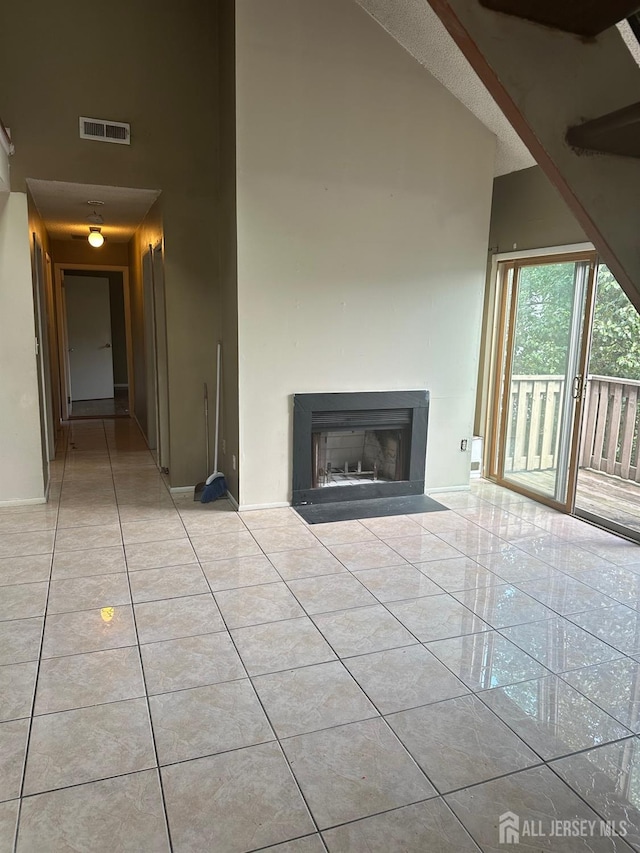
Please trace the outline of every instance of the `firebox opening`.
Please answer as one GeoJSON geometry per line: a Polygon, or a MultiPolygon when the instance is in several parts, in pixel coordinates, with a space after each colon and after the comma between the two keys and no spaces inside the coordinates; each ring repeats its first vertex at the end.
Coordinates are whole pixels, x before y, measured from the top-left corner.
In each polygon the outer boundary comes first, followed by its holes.
{"type": "Polygon", "coordinates": [[[317,488],[390,482],[408,479],[408,451],[410,431],[406,427],[401,429],[364,429],[321,431],[312,433],[313,474],[312,487],[317,488]]]}

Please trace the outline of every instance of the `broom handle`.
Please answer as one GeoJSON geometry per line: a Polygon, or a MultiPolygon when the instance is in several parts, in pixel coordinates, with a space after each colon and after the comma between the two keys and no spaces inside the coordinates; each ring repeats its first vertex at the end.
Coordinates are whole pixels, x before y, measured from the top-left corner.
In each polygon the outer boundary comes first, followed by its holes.
{"type": "Polygon", "coordinates": [[[215,427],[214,461],[214,472],[218,473],[218,455],[219,433],[220,396],[221,362],[221,343],[220,340],[217,344],[217,368],[216,391],[215,427]]]}
{"type": "Polygon", "coordinates": [[[205,435],[206,459],[206,470],[210,472],[210,450],[209,427],[209,415],[208,392],[207,383],[204,383],[204,413],[205,435]]]}

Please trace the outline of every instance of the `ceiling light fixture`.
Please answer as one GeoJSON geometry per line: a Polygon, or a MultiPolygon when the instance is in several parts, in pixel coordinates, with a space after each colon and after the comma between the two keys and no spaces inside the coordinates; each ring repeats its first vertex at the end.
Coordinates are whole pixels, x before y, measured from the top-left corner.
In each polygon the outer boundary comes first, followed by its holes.
{"type": "Polygon", "coordinates": [[[90,232],[88,236],[88,241],[91,246],[95,248],[99,248],[104,244],[105,238],[101,233],[101,229],[98,227],[90,227],[90,232]]]}

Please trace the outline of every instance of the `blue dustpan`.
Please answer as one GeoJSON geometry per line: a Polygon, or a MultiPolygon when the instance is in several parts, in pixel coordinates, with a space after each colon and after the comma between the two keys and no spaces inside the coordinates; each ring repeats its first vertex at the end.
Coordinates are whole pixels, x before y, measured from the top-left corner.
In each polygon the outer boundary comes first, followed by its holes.
{"type": "Polygon", "coordinates": [[[203,492],[200,499],[202,503],[208,503],[222,497],[226,494],[227,488],[226,482],[223,473],[215,472],[207,478],[203,492]]]}

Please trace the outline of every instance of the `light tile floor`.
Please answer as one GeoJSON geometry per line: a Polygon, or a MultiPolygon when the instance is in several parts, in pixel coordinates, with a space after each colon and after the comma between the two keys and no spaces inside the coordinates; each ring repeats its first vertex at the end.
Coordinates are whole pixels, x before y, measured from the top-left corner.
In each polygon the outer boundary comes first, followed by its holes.
{"type": "Polygon", "coordinates": [[[172,499],[134,424],[126,420],[75,422],[66,433],[66,450],[54,464],[50,504],[0,510],[0,853],[55,853],[62,851],[237,853],[266,849],[289,853],[459,853],[502,850],[619,851],[640,848],[640,548],[481,480],[469,491],[437,495],[448,511],[307,527],[290,508],[235,514],[226,501],[201,506],[189,494],[172,499]],[[600,820],[623,821],[626,837],[522,837],[520,846],[499,844],[498,818],[508,810],[551,831],[550,819],[586,821],[599,834],[600,820]]]}

